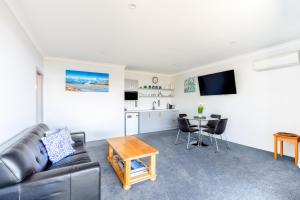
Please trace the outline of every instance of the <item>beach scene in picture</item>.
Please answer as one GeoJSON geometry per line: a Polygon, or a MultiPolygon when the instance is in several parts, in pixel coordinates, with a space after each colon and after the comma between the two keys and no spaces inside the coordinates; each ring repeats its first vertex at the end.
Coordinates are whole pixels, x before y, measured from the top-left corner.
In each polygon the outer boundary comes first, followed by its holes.
{"type": "Polygon", "coordinates": [[[66,91],[87,92],[108,92],[109,90],[109,75],[110,74],[106,73],[86,72],[84,71],[66,70],[66,91]]]}

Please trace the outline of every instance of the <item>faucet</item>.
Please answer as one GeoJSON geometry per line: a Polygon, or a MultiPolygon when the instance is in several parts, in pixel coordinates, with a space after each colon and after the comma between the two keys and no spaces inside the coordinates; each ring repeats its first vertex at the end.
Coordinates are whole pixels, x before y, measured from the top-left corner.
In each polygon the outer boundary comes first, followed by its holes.
{"type": "Polygon", "coordinates": [[[153,105],[152,109],[155,110],[155,104],[158,102],[154,101],[153,100],[153,105]]]}

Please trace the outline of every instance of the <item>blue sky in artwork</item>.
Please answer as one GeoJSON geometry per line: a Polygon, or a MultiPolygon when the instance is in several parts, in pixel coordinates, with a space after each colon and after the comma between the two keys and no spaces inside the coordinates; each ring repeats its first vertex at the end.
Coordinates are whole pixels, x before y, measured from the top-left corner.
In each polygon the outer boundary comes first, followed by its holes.
{"type": "Polygon", "coordinates": [[[72,82],[76,80],[94,81],[98,82],[99,81],[108,81],[109,79],[109,74],[107,73],[100,73],[92,72],[80,71],[70,70],[66,70],[66,81],[68,82],[72,82]]]}

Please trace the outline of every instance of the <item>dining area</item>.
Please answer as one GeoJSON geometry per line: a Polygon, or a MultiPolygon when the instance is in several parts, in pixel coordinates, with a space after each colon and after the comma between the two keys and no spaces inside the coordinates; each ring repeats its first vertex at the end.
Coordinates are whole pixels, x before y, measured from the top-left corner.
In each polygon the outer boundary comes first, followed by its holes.
{"type": "Polygon", "coordinates": [[[178,141],[182,141],[186,142],[186,148],[187,150],[191,149],[191,145],[195,147],[205,147],[213,145],[215,148],[215,152],[219,152],[219,142],[225,142],[226,148],[229,149],[229,144],[226,132],[225,132],[228,120],[227,118],[223,118],[218,114],[212,114],[208,117],[202,115],[198,116],[191,117],[184,113],[180,113],[178,117],[178,130],[175,142],[175,145],[181,144],[178,141]]]}

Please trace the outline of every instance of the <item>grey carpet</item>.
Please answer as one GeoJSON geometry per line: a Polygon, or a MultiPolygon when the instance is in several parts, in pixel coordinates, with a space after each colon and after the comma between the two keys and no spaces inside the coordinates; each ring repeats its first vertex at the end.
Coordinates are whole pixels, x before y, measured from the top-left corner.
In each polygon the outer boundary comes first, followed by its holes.
{"type": "Polygon", "coordinates": [[[191,199],[196,200],[200,199],[213,200],[300,200],[300,169],[293,166],[293,159],[289,157],[284,157],[274,161],[272,153],[236,144],[230,143],[230,150],[227,150],[224,143],[220,145],[220,152],[216,153],[213,146],[196,148],[195,147],[190,150],[185,149],[186,142],[174,146],[174,141],[176,137],[176,130],[162,132],[143,134],[138,135],[142,140],[158,149],[160,153],[157,158],[157,181],[147,181],[133,185],[129,191],[124,191],[118,178],[111,167],[106,160],[107,152],[107,145],[106,141],[101,141],[89,142],[87,145],[88,151],[92,159],[100,161],[102,173],[102,200],[189,200],[191,199]]]}

